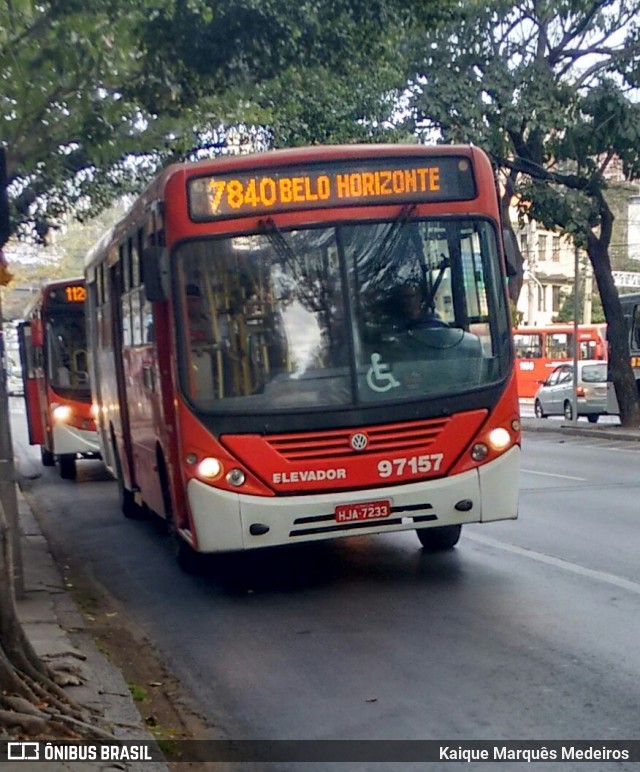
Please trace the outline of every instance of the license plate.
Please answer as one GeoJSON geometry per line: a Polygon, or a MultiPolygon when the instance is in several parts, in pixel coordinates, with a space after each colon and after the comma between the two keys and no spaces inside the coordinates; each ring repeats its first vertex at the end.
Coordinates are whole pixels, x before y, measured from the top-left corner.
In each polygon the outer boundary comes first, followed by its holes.
{"type": "Polygon", "coordinates": [[[340,505],[335,508],[335,518],[336,522],[343,523],[390,517],[391,509],[391,504],[389,500],[374,501],[340,505]]]}

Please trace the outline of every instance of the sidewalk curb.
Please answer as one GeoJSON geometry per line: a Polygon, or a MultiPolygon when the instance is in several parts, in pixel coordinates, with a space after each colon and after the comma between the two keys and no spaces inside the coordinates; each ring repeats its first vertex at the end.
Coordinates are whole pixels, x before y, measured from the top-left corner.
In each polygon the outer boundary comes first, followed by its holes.
{"type": "Polygon", "coordinates": [[[629,429],[616,425],[583,424],[557,421],[543,418],[521,418],[521,425],[523,433],[532,432],[563,434],[567,436],[578,436],[618,441],[640,442],[640,429],[629,429]]]}
{"type": "MultiPolygon", "coordinates": [[[[81,684],[64,687],[72,700],[95,711],[100,715],[101,725],[111,731],[118,740],[156,742],[144,725],[122,674],[98,648],[86,626],[84,618],[61,574],[35,516],[20,488],[16,485],[24,575],[24,597],[16,600],[17,613],[26,635],[41,660],[58,665],[63,664],[80,676],[81,684]]],[[[167,772],[169,768],[165,762],[130,762],[114,765],[98,762],[62,762],[60,769],[72,769],[76,772],[100,769],[125,769],[136,772],[152,769],[156,772],[167,772]]],[[[40,764],[20,763],[21,772],[32,772],[43,769],[40,764]]]]}

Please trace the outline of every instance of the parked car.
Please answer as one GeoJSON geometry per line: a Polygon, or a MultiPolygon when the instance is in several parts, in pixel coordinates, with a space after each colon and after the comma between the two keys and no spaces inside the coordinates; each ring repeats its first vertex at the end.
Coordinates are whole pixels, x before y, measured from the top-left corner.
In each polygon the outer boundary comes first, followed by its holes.
{"type": "MultiPolygon", "coordinates": [[[[536,417],[544,418],[550,415],[562,415],[568,420],[573,420],[573,362],[568,362],[556,367],[540,385],[535,395],[534,408],[536,417]]],[[[600,360],[584,360],[578,362],[577,405],[578,416],[586,416],[591,423],[596,423],[600,415],[607,414],[607,363],[600,360]]]]}
{"type": "Polygon", "coordinates": [[[8,363],[6,387],[8,396],[21,396],[24,394],[23,387],[23,381],[21,368],[9,357],[8,363]]]}

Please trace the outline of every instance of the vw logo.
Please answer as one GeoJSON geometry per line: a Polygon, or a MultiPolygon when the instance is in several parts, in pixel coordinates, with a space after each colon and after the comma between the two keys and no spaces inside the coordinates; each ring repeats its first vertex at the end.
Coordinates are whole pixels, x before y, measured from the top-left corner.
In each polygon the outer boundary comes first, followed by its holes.
{"type": "Polygon", "coordinates": [[[350,441],[351,448],[355,451],[362,451],[368,446],[369,440],[366,434],[359,432],[351,436],[350,441]]]}

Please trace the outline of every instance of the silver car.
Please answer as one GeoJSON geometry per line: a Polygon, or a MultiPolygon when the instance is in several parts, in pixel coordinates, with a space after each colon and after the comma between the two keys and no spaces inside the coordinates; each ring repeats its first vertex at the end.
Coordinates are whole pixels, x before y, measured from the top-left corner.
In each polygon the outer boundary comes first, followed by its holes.
{"type": "MultiPolygon", "coordinates": [[[[569,362],[556,367],[539,387],[535,395],[534,408],[536,417],[542,418],[552,415],[562,415],[568,420],[573,420],[573,362],[569,362]]],[[[599,416],[607,413],[607,363],[600,360],[584,360],[578,362],[577,405],[578,416],[586,416],[591,423],[596,423],[599,416]]]]}
{"type": "Polygon", "coordinates": [[[6,386],[8,396],[21,396],[24,394],[22,373],[21,368],[17,365],[13,359],[9,358],[8,362],[6,386]]]}

